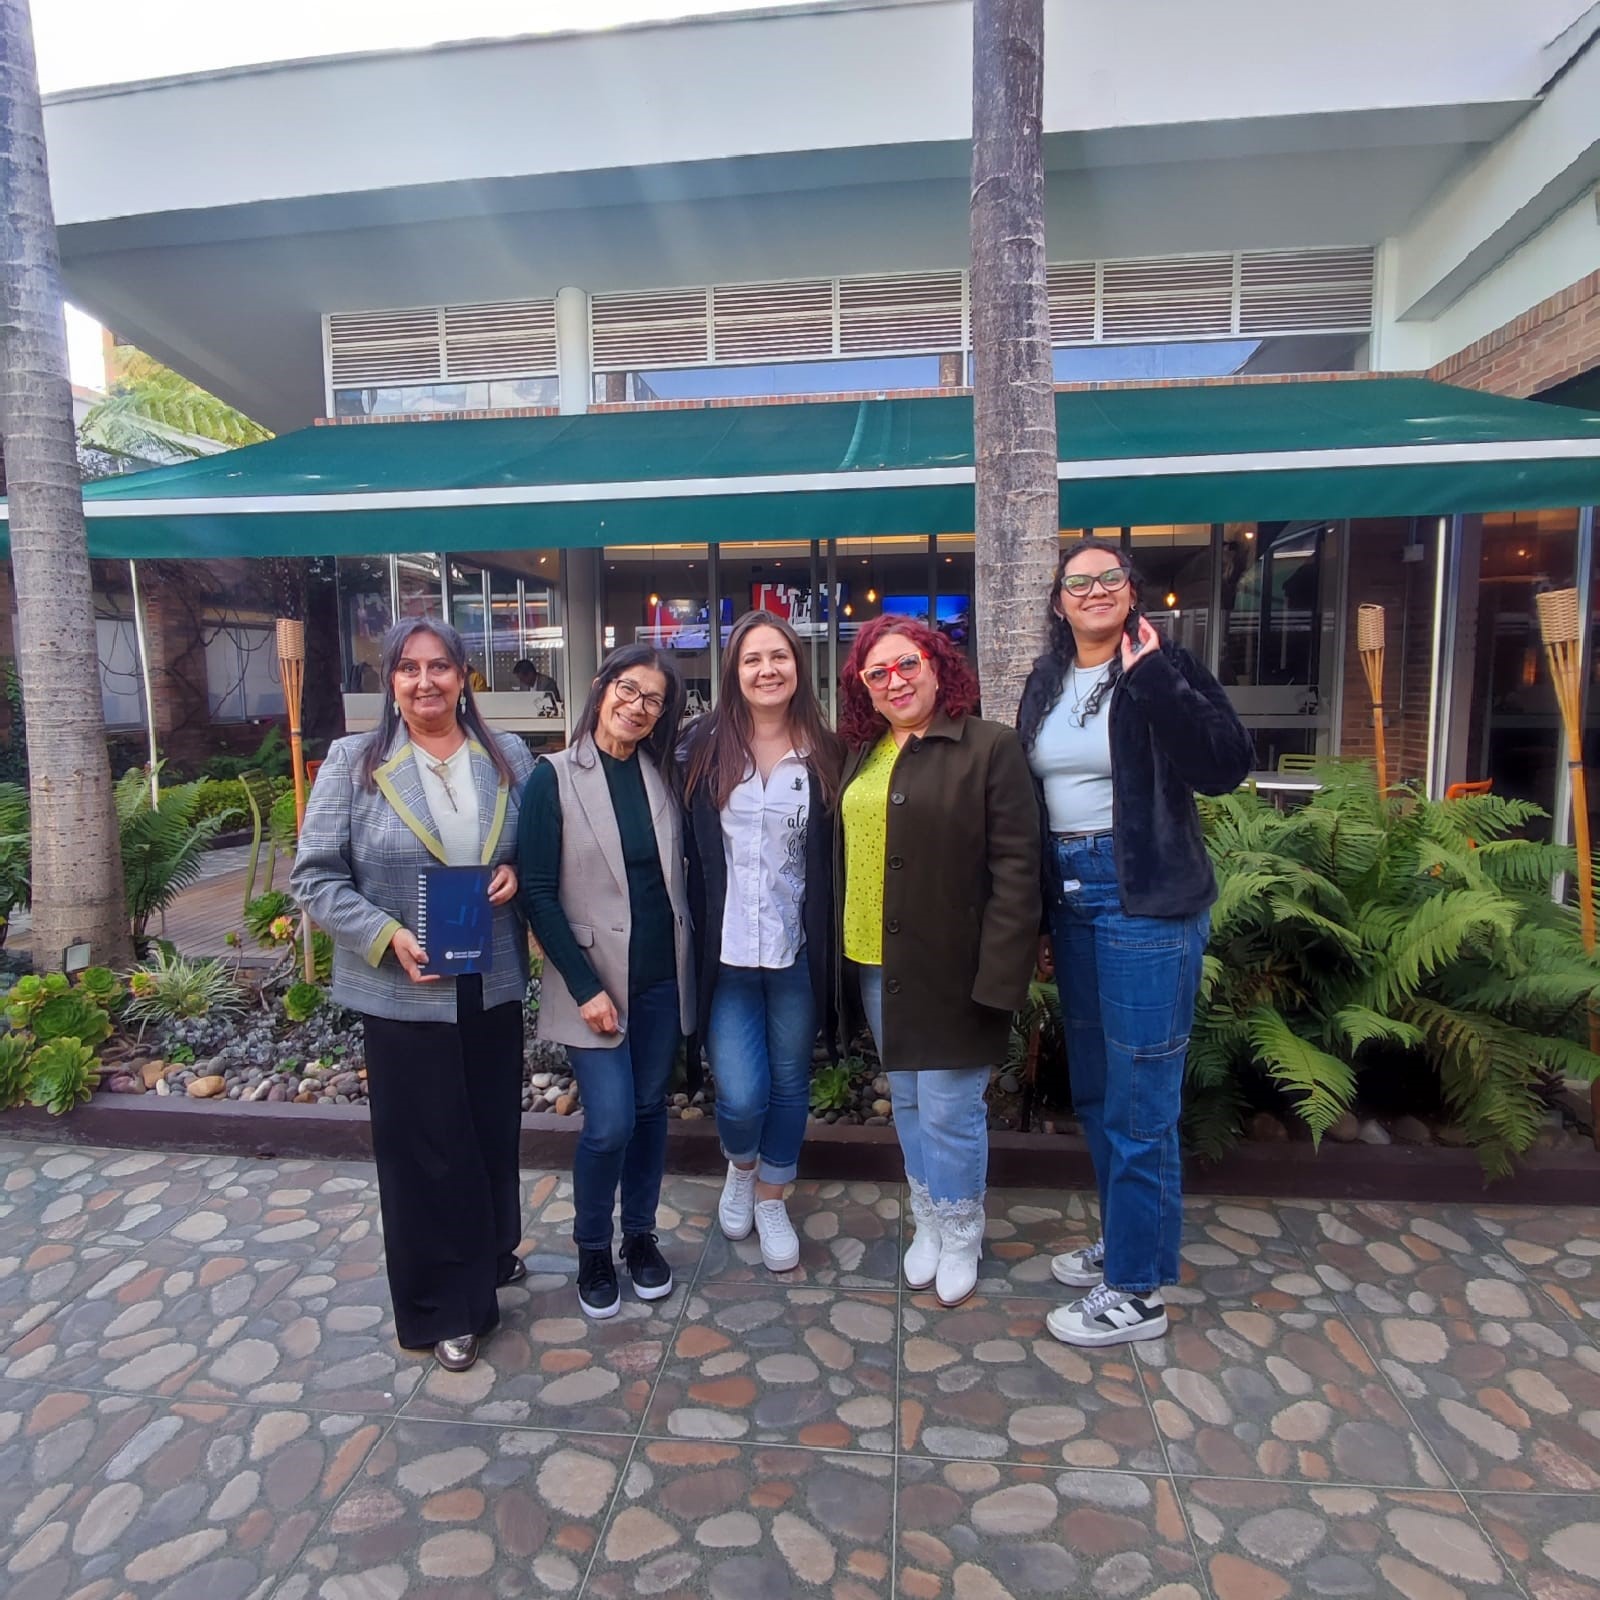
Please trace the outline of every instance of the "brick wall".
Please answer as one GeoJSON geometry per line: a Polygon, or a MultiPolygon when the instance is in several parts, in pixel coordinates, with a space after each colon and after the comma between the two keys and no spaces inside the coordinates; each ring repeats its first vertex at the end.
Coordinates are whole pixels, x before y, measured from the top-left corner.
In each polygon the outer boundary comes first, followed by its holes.
{"type": "Polygon", "coordinates": [[[1524,399],[1600,367],[1600,273],[1599,269],[1438,364],[1428,375],[1440,381],[1524,399]]]}
{"type": "Polygon", "coordinates": [[[1356,640],[1357,606],[1368,602],[1385,606],[1384,725],[1389,782],[1424,779],[1427,766],[1428,709],[1433,639],[1433,565],[1437,552],[1436,519],[1426,519],[1419,527],[1427,558],[1409,563],[1402,560],[1410,529],[1410,518],[1361,520],[1350,525],[1349,595],[1346,619],[1343,715],[1339,747],[1344,758],[1372,759],[1375,747],[1370,695],[1356,640]]]}

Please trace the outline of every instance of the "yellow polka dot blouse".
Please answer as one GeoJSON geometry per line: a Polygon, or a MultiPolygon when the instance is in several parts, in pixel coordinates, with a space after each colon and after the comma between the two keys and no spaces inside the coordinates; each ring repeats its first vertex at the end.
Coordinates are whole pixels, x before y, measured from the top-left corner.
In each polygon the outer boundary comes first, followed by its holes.
{"type": "Polygon", "coordinates": [[[882,965],[883,907],[888,801],[891,780],[900,749],[887,732],[878,742],[843,795],[841,805],[845,849],[846,887],[842,922],[845,958],[860,965],[882,965]]]}

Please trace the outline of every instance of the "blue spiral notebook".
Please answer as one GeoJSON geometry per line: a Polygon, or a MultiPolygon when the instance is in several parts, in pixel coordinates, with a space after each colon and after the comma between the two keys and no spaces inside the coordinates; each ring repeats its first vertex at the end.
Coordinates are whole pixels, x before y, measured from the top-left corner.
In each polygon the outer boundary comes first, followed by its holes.
{"type": "Polygon", "coordinates": [[[493,942],[493,909],[487,896],[493,869],[487,866],[467,867],[431,867],[419,871],[416,937],[428,955],[427,973],[449,976],[488,972],[492,966],[493,942]]]}

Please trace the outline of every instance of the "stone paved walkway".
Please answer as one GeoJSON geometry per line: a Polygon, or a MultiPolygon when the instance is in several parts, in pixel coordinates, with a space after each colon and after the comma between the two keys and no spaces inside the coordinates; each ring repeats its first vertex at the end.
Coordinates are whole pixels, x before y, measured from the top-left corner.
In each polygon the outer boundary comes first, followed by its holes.
{"type": "Polygon", "coordinates": [[[1081,1196],[996,1192],[980,1296],[954,1312],[896,1287],[902,1196],[891,1186],[802,1183],[793,1204],[803,1263],[780,1281],[715,1230],[715,1184],[669,1178],[660,1223],[681,1288],[597,1325],[576,1312],[567,1178],[526,1174],[528,1282],[502,1294],[503,1324],[473,1371],[455,1376],[393,1345],[371,1168],[39,1147],[0,1140],[0,1591],[10,1600],[386,1600],[541,1596],[999,1600],[1076,1594],[1103,1600],[1284,1600],[1288,1596],[1600,1600],[1600,1211],[1196,1201],[1188,1209],[1184,1276],[1167,1339],[1129,1351],[1077,1353],[1048,1338],[1049,1254],[1091,1236],[1093,1209],[1081,1196]]]}

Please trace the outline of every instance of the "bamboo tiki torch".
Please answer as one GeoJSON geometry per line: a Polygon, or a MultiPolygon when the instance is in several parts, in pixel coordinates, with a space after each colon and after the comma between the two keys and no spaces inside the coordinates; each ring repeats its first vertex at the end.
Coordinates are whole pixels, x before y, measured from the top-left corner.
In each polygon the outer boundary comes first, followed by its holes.
{"type": "MultiPolygon", "coordinates": [[[[305,656],[305,634],[303,621],[281,618],[277,622],[277,641],[282,681],[288,714],[297,828],[297,834],[304,821],[307,791],[301,720],[305,656]]],[[[308,982],[315,982],[315,960],[312,945],[312,929],[308,913],[301,908],[301,935],[304,979],[308,982]]]]}
{"type": "Polygon", "coordinates": [[[1386,794],[1388,790],[1385,734],[1383,712],[1383,682],[1385,651],[1385,612],[1382,606],[1375,604],[1362,604],[1358,607],[1357,626],[1357,643],[1371,698],[1374,730],[1376,778],[1380,797],[1386,794]]]}
{"type": "MultiPolygon", "coordinates": [[[[1582,690],[1581,623],[1577,588],[1543,592],[1536,597],[1539,623],[1566,738],[1579,897],[1580,923],[1585,949],[1592,952],[1596,941],[1594,890],[1586,780],[1582,754],[1582,690]]],[[[1595,1142],[1600,1147],[1600,1080],[1591,1086],[1591,1103],[1595,1112],[1595,1142]]],[[[1600,1025],[1592,1011],[1589,1018],[1590,1049],[1600,1049],[1600,1025]]]]}

